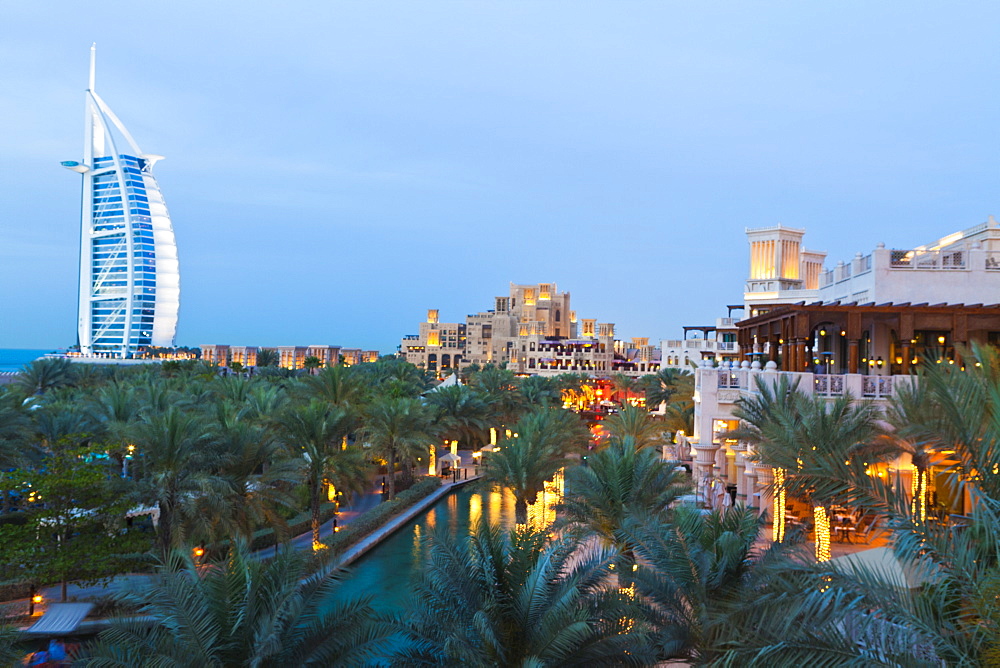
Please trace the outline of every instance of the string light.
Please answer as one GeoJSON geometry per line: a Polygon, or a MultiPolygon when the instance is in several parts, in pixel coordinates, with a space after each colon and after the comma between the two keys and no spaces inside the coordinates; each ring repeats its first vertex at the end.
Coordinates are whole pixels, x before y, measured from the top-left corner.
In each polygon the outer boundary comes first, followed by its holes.
{"type": "Polygon", "coordinates": [[[830,520],[824,506],[814,506],[815,542],[815,551],[817,562],[825,562],[831,560],[830,531],[830,520]]]}
{"type": "Polygon", "coordinates": [[[786,503],[785,480],[785,470],[780,468],[773,468],[772,472],[774,479],[773,510],[773,541],[778,543],[783,542],[785,533],[785,515],[786,503]]]}

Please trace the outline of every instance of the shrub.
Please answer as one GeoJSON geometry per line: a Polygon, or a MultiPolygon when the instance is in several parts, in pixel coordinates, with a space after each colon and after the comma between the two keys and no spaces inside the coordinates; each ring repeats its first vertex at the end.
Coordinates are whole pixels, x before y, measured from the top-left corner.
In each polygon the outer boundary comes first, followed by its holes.
{"type": "Polygon", "coordinates": [[[325,542],[331,549],[332,553],[341,553],[356,543],[384,525],[392,518],[431,494],[441,486],[441,480],[436,477],[426,477],[405,491],[397,495],[393,501],[385,501],[371,510],[356,518],[347,526],[325,542]]]}
{"type": "MultiPolygon", "coordinates": [[[[311,529],[311,513],[305,510],[288,520],[289,537],[295,537],[307,532],[311,529]]],[[[273,546],[276,542],[275,531],[271,528],[267,528],[256,531],[250,546],[254,551],[273,546]]],[[[323,503],[320,508],[320,520],[321,524],[329,520],[334,516],[336,508],[335,503],[323,503]]]]}

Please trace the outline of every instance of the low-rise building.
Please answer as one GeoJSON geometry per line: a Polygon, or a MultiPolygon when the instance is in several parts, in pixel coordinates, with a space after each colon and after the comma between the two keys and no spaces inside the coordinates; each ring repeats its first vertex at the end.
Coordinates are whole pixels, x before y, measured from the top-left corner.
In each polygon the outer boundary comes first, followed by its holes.
{"type": "Polygon", "coordinates": [[[351,365],[377,361],[380,353],[374,350],[344,349],[339,346],[325,345],[262,347],[246,346],[233,346],[222,344],[214,344],[200,346],[202,360],[222,367],[237,363],[245,367],[256,367],[259,350],[270,350],[278,354],[278,366],[288,369],[305,369],[307,358],[318,358],[321,367],[328,367],[340,364],[351,365]]]}

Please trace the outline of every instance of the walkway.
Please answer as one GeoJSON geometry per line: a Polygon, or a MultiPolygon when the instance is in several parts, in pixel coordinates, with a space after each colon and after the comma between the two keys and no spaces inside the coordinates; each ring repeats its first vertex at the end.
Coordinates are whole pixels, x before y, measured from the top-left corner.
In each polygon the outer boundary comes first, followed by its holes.
{"type": "MultiPolygon", "coordinates": [[[[415,504],[345,552],[335,565],[339,568],[348,565],[457,487],[480,478],[475,476],[456,482],[447,482],[430,495],[415,504]]],[[[154,575],[132,573],[117,576],[102,584],[88,585],[67,583],[67,600],[91,600],[142,589],[149,586],[154,575]]],[[[381,476],[373,480],[370,491],[355,497],[336,518],[339,527],[347,526],[356,518],[381,503],[381,476]]],[[[0,603],[0,616],[26,615],[29,607],[28,598],[0,603]]],[[[313,548],[311,530],[293,538],[289,543],[296,549],[304,550],[313,548]]],[[[42,588],[41,592],[46,602],[59,602],[61,598],[61,584],[42,588]]],[[[322,525],[320,529],[321,538],[331,535],[333,530],[333,518],[322,525]]],[[[274,554],[274,547],[267,547],[253,553],[256,558],[268,558],[274,554]]],[[[45,603],[35,606],[37,616],[44,612],[45,603]]]]}

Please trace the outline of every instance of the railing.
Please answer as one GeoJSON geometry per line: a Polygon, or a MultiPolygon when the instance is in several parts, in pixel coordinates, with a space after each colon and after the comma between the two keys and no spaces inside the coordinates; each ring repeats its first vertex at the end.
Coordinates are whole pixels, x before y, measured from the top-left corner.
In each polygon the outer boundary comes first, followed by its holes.
{"type": "Polygon", "coordinates": [[[862,380],[862,396],[868,398],[886,398],[892,396],[893,390],[893,381],[892,377],[886,376],[864,376],[862,380]]]}
{"type": "Polygon", "coordinates": [[[746,370],[724,370],[720,369],[718,377],[718,388],[723,389],[748,389],[748,375],[746,370]]]}
{"type": "Polygon", "coordinates": [[[819,374],[814,377],[814,393],[823,396],[841,396],[844,392],[844,376],[840,375],[823,374],[819,374]]]}
{"type": "Polygon", "coordinates": [[[964,251],[930,251],[908,250],[891,250],[890,255],[890,269],[940,270],[966,270],[966,256],[964,251]]]}

